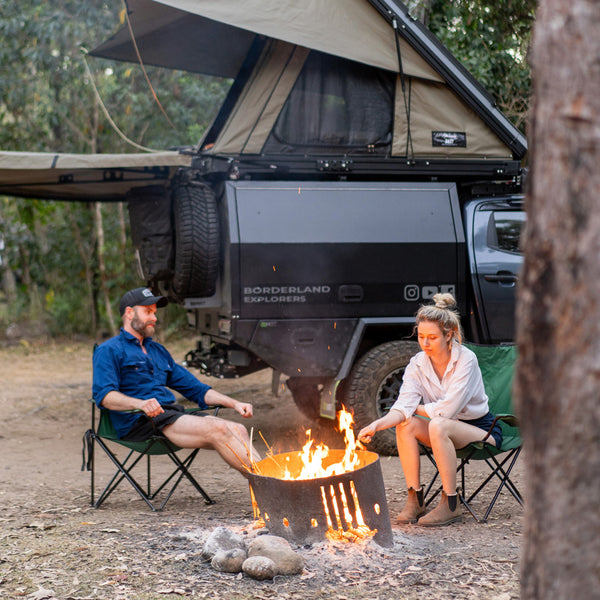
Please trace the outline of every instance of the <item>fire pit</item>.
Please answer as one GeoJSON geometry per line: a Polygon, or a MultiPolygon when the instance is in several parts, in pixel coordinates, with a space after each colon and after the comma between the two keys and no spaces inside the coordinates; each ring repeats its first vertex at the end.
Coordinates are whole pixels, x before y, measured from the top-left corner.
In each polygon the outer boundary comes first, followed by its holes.
{"type": "MultiPolygon", "coordinates": [[[[358,451],[359,462],[356,470],[336,475],[311,479],[285,479],[286,468],[293,475],[303,468],[297,452],[290,452],[269,457],[256,464],[261,474],[249,473],[249,480],[253,499],[258,507],[270,533],[298,543],[323,541],[327,538],[354,540],[371,536],[380,546],[391,547],[393,542],[390,520],[378,455],[365,451],[358,451]]],[[[327,459],[332,463],[343,459],[344,450],[330,450],[327,459]]]]}
{"type": "Polygon", "coordinates": [[[314,446],[310,430],[306,431],[308,439],[302,451],[273,454],[255,464],[253,472],[249,473],[250,488],[256,517],[261,516],[271,533],[298,543],[321,541],[327,538],[350,541],[355,541],[372,536],[381,546],[388,547],[394,545],[383,480],[378,455],[361,449],[361,445],[355,439],[352,428],[353,417],[343,408],[338,414],[339,429],[344,432],[346,450],[331,450],[324,444],[314,446]]]}

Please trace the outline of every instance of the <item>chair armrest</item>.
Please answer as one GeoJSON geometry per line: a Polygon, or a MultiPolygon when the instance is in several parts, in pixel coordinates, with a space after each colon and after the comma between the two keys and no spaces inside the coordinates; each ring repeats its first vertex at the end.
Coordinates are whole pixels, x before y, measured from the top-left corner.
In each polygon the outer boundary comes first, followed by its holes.
{"type": "Polygon", "coordinates": [[[483,439],[482,438],[481,442],[485,442],[490,436],[493,429],[497,423],[499,421],[503,422],[512,427],[518,427],[518,419],[514,415],[510,414],[496,414],[493,422],[483,439]]]}

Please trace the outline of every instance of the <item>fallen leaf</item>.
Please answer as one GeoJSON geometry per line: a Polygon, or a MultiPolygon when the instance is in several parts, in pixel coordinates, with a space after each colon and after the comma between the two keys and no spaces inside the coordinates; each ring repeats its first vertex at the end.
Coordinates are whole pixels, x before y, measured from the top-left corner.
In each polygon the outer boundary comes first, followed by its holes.
{"type": "Polygon", "coordinates": [[[48,590],[40,587],[37,591],[30,594],[26,597],[32,600],[38,600],[51,599],[55,597],[54,591],[48,590]]]}
{"type": "Polygon", "coordinates": [[[33,521],[25,527],[29,528],[38,529],[43,531],[46,530],[56,527],[56,523],[50,523],[39,520],[35,520],[37,521],[33,521]]]}

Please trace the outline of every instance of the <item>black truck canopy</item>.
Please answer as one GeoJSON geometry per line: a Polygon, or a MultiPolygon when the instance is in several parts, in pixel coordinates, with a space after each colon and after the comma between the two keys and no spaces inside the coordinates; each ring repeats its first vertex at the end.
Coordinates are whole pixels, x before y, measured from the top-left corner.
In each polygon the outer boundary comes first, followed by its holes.
{"type": "MultiPolygon", "coordinates": [[[[314,0],[308,3],[291,0],[127,0],[128,13],[135,46],[128,25],[93,51],[91,55],[136,62],[136,45],[144,63],[234,78],[230,92],[211,128],[196,147],[196,160],[184,157],[192,165],[263,165],[269,173],[290,171],[339,169],[376,174],[385,170],[386,176],[435,175],[443,173],[506,179],[517,174],[527,148],[525,137],[496,107],[492,98],[424,26],[410,17],[403,3],[384,0],[314,0]]],[[[61,161],[67,171],[36,170],[37,192],[50,188],[40,185],[40,177],[46,176],[49,182],[77,180],[78,162],[61,161]]],[[[22,172],[19,186],[11,183],[5,171],[0,171],[0,193],[49,198],[28,188],[22,172]]],[[[130,179],[130,187],[149,184],[135,177],[130,179]]],[[[88,185],[89,196],[104,196],[88,185]]],[[[70,194],[63,188],[61,198],[70,194]]]]}

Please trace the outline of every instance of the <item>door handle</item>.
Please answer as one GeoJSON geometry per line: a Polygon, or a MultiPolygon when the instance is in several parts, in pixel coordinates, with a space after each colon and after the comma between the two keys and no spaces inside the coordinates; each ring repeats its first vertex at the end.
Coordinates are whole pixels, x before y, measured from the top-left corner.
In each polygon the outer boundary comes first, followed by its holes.
{"type": "Polygon", "coordinates": [[[511,284],[515,284],[518,280],[518,276],[513,273],[507,272],[500,272],[496,274],[484,275],[484,279],[490,283],[511,284]]]}

